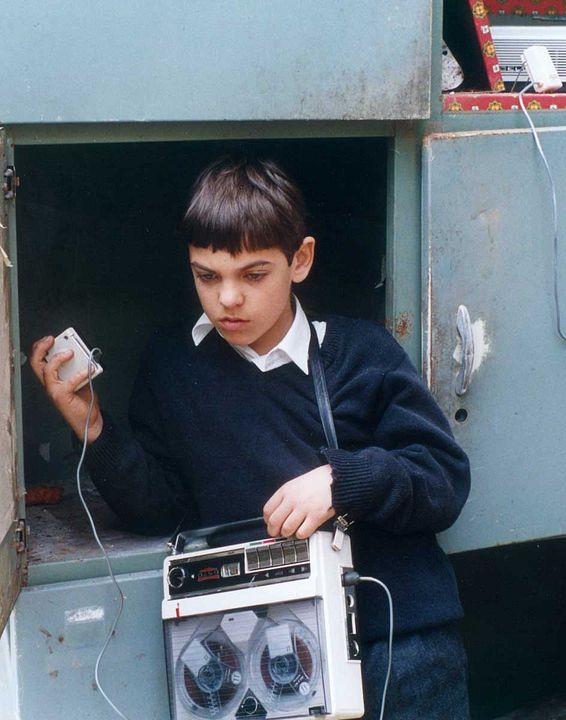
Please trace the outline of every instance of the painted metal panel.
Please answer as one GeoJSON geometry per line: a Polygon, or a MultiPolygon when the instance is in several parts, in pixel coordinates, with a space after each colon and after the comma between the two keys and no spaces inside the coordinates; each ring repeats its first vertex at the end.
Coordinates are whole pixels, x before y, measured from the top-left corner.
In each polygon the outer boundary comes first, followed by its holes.
{"type": "MultiPolygon", "coordinates": [[[[11,292],[10,294],[12,264],[9,259],[8,236],[8,222],[4,195],[0,190],[0,634],[5,625],[21,586],[21,570],[23,553],[18,551],[15,534],[17,519],[17,512],[16,431],[13,362],[11,327],[11,292]]],[[[6,164],[5,135],[0,130],[0,171],[3,172],[6,164]]]]}
{"type": "MultiPolygon", "coordinates": [[[[80,718],[101,720],[117,718],[96,687],[94,680],[94,665],[117,611],[117,596],[115,588],[109,579],[97,579],[55,584],[23,589],[13,613],[10,625],[10,646],[17,669],[16,701],[20,720],[57,720],[76,717],[80,707],[80,718]]],[[[162,720],[169,717],[168,700],[160,604],[162,595],[161,570],[117,576],[126,599],[124,609],[116,631],[100,664],[100,676],[103,688],[115,705],[129,718],[140,720],[162,720]]]]}
{"type": "Polygon", "coordinates": [[[404,125],[399,127],[394,139],[390,144],[388,158],[387,215],[386,326],[417,365],[420,353],[420,248],[419,239],[421,219],[419,209],[421,174],[420,149],[421,139],[413,126],[404,125]]]}
{"type": "MultiPolygon", "coordinates": [[[[424,142],[423,218],[424,226],[423,285],[424,289],[423,340],[425,374],[432,390],[451,421],[455,435],[470,455],[473,476],[471,496],[459,520],[442,538],[443,546],[453,552],[562,534],[566,532],[566,485],[564,481],[565,440],[563,401],[566,391],[566,345],[556,333],[553,300],[553,223],[549,180],[529,131],[496,131],[430,135],[424,142]],[[458,306],[467,306],[471,320],[475,354],[468,393],[458,398],[455,389],[463,351],[457,327],[458,306]]],[[[566,204],[566,128],[543,129],[539,134],[554,175],[559,203],[560,242],[559,267],[563,316],[566,311],[566,204]]]]}
{"type": "Polygon", "coordinates": [[[88,0],[84,2],[31,0],[25,3],[4,4],[3,21],[10,30],[0,52],[5,71],[0,78],[0,121],[6,124],[33,123],[154,121],[344,119],[407,119],[428,117],[430,104],[431,0],[379,3],[374,0],[221,0],[174,0],[156,5],[148,0],[88,0]]]}

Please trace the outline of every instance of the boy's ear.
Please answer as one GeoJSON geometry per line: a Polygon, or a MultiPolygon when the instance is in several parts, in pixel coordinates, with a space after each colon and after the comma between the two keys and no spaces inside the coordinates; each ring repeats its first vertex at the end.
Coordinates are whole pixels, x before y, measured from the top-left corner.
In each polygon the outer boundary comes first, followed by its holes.
{"type": "Polygon", "coordinates": [[[304,238],[302,243],[298,250],[296,251],[292,261],[292,281],[296,283],[301,282],[308,276],[314,260],[315,244],[315,238],[308,236],[304,238]]]}

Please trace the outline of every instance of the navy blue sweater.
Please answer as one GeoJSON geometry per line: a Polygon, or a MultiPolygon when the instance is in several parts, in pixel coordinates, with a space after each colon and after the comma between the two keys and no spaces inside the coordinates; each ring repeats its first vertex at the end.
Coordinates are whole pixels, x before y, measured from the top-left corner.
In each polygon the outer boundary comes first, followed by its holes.
{"type": "MultiPolygon", "coordinates": [[[[374,323],[331,317],[321,349],[340,449],[327,450],[311,378],[292,363],[264,373],[237,353],[214,331],[196,348],[187,327],[157,333],[145,351],[130,406],[131,434],[124,433],[106,413],[103,432],[87,451],[87,466],[104,499],[132,529],[145,532],[171,531],[186,512],[185,527],[207,526],[261,515],[264,504],[283,483],[328,461],[331,465],[333,506],[339,514],[347,512],[356,521],[351,530],[356,570],[380,578],[389,586],[394,599],[397,632],[407,632],[456,620],[462,614],[452,569],[434,537],[456,520],[469,492],[469,469],[466,457],[453,438],[446,420],[404,352],[387,331],[374,323]]],[[[359,587],[361,625],[367,640],[385,635],[387,627],[386,603],[374,585],[359,587]]]]}

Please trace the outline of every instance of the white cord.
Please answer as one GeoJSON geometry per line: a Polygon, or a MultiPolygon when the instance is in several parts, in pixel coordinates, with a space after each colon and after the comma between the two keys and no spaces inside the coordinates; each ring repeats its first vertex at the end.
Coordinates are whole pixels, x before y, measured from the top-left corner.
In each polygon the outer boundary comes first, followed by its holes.
{"type": "Polygon", "coordinates": [[[382,696],[379,720],[383,720],[385,708],[386,696],[391,673],[393,642],[393,630],[394,626],[393,613],[393,603],[390,591],[386,585],[381,581],[373,577],[359,576],[359,582],[370,582],[379,585],[385,592],[388,600],[389,610],[389,628],[388,651],[388,660],[387,671],[382,696]]]}
{"type": "Polygon", "coordinates": [[[102,552],[107,565],[109,574],[119,594],[119,609],[104,643],[95,663],[95,682],[103,697],[116,713],[124,720],[129,720],[110,699],[102,687],[99,676],[99,668],[101,660],[115,631],[124,607],[124,595],[117,581],[108,555],[98,535],[92,515],[83,496],[80,477],[80,473],[86,452],[89,426],[94,403],[94,394],[92,382],[92,373],[94,365],[93,355],[101,352],[99,348],[94,348],[90,351],[88,366],[88,378],[90,393],[89,407],[85,424],[83,446],[76,473],[76,481],[78,492],[81,502],[88,517],[95,540],[102,552]]]}
{"type": "Polygon", "coordinates": [[[531,82],[518,94],[519,102],[529,124],[538,150],[542,159],[547,172],[551,187],[553,210],[553,228],[554,232],[553,241],[553,265],[554,287],[554,296],[556,327],[557,332],[560,338],[566,342],[566,335],[562,332],[560,307],[558,287],[558,218],[556,192],[554,180],[547,160],[543,150],[535,127],[524,104],[522,95],[533,86],[531,82]]]}

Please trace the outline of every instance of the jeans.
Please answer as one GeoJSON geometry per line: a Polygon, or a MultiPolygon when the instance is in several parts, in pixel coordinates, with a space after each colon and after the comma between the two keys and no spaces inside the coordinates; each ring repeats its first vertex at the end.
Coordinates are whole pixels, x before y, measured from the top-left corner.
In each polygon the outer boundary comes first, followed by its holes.
{"type": "MultiPolygon", "coordinates": [[[[392,667],[385,707],[384,720],[470,720],[467,686],[467,660],[458,630],[452,624],[394,638],[392,667]]],[[[388,640],[378,640],[362,647],[362,666],[365,706],[364,720],[379,720],[383,687],[387,670],[388,640]]]]}

